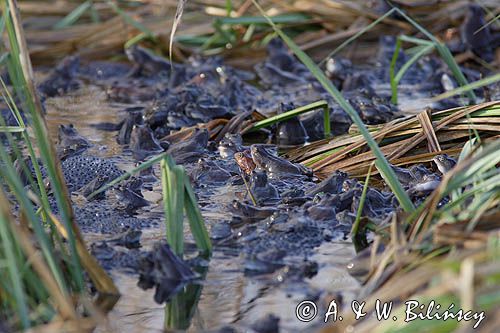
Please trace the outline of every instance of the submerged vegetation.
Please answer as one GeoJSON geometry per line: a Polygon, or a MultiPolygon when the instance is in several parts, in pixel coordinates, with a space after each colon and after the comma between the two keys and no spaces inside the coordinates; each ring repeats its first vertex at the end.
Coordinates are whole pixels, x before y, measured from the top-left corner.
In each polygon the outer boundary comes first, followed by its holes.
{"type": "MultiPolygon", "coordinates": [[[[466,311],[484,312],[487,319],[479,329],[494,332],[500,301],[499,225],[500,217],[500,105],[497,73],[499,64],[498,49],[456,50],[446,34],[456,34],[457,18],[445,15],[469,4],[446,3],[406,6],[403,1],[374,1],[380,6],[369,7],[362,1],[282,1],[201,1],[192,4],[183,0],[158,6],[154,1],[61,1],[55,8],[39,7],[33,3],[2,0],[0,27],[3,31],[1,97],[6,109],[0,118],[0,180],[0,331],[36,328],[67,331],[90,330],[103,323],[121,295],[94,247],[90,251],[78,222],[79,195],[87,205],[108,195],[126,206],[127,215],[115,214],[109,219],[135,219],[137,209],[150,205],[141,193],[142,175],[157,177],[159,191],[167,245],[160,243],[131,265],[139,271],[141,289],[156,286],[155,301],[165,304],[165,329],[188,329],[198,303],[214,249],[239,250],[234,244],[242,240],[251,260],[243,270],[273,273],[293,246],[314,248],[334,237],[327,220],[341,211],[350,223],[344,232],[352,241],[358,254],[348,267],[361,284],[354,298],[366,301],[366,309],[374,309],[377,300],[394,303],[393,315],[404,318],[405,300],[434,301],[446,309],[451,303],[466,311]],[[110,59],[123,63],[123,49],[133,64],[119,80],[131,80],[143,96],[130,103],[137,92],[123,88],[115,81],[105,80],[107,99],[119,94],[121,105],[129,105],[126,118],[118,124],[106,123],[101,127],[119,131],[118,142],[128,147],[137,165],[117,172],[99,157],[90,162],[105,164],[108,169],[93,171],[91,185],[74,188],[62,163],[79,153],[81,140],[62,151],[56,148],[47,125],[45,103],[46,96],[36,84],[32,64],[50,66],[74,52],[87,61],[110,59]],[[386,91],[390,103],[379,97],[369,84],[354,92],[344,87],[338,71],[356,71],[350,60],[342,64],[340,55],[357,60],[356,46],[373,46],[373,37],[385,34],[396,36],[386,58],[381,70],[388,81],[376,87],[386,91]],[[381,117],[362,114],[371,104],[355,101],[356,94],[374,94],[376,103],[403,108],[405,89],[416,87],[411,72],[422,61],[447,65],[439,79],[445,90],[423,98],[416,111],[381,117]],[[203,214],[224,188],[207,186],[213,183],[245,187],[224,215],[234,214],[230,223],[209,224],[203,214]],[[228,99],[253,98],[266,107],[274,102],[273,112],[262,112],[257,102],[245,100],[226,113],[210,103],[212,74],[228,99]],[[244,70],[258,61],[265,45],[278,59],[283,48],[279,37],[290,50],[284,57],[288,72],[279,66],[257,67],[262,83],[244,70]],[[203,111],[189,109],[196,124],[169,113],[185,101],[161,99],[170,94],[194,99],[203,111]],[[295,143],[307,118],[321,124],[316,138],[299,143],[295,143]],[[292,237],[301,232],[308,237],[309,227],[321,230],[318,243],[304,244],[292,237]],[[293,124],[288,144],[276,140],[285,124],[293,124]],[[223,64],[219,58],[205,62],[196,56],[222,55],[241,72],[223,64]],[[291,93],[306,95],[298,106],[290,99],[291,93]],[[271,99],[276,90],[290,93],[281,99],[271,99]],[[155,100],[149,114],[143,107],[150,98],[155,100]],[[267,234],[276,225],[278,241],[267,234]],[[47,15],[47,21],[36,22],[35,14],[47,15]],[[171,60],[184,61],[193,54],[185,68],[171,60]],[[200,69],[191,78],[188,66],[200,69]],[[265,84],[281,78],[287,84],[265,84]],[[187,218],[190,232],[186,238],[184,222],[187,218]],[[168,84],[157,86],[155,75],[168,84]],[[355,214],[342,207],[344,199],[355,214]],[[198,251],[188,248],[192,239],[198,251]],[[229,96],[233,88],[241,95],[229,96]],[[165,102],[168,116],[161,114],[165,102]],[[242,104],[256,108],[240,110],[242,104]],[[37,23],[47,30],[37,31],[37,23]]],[[[373,315],[357,321],[347,299],[341,305],[345,314],[340,322],[316,328],[335,333],[350,329],[361,332],[449,332],[459,329],[470,330],[475,322],[417,320],[406,325],[402,320],[377,321],[373,315]]],[[[298,280],[313,277],[319,267],[290,265],[275,278],[281,282],[287,274],[298,280]]],[[[73,75],[67,73],[73,58],[67,58],[53,72],[65,80],[52,96],[70,92],[73,75]]],[[[486,0],[480,3],[487,16],[472,35],[498,23],[495,3],[486,0]]],[[[123,68],[118,65],[104,74],[99,66],[98,75],[112,77],[123,68]]],[[[95,216],[106,218],[97,203],[95,216]]],[[[124,237],[134,235],[127,225],[124,237]]],[[[307,257],[309,252],[290,254],[307,257]]]]}

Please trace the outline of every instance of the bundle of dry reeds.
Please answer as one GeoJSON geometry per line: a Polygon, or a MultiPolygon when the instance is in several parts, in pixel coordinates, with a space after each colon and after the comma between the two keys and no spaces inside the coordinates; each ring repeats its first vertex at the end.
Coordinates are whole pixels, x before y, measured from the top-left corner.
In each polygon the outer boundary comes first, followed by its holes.
{"type": "MultiPolygon", "coordinates": [[[[423,110],[420,114],[395,120],[386,124],[370,127],[373,136],[378,142],[383,152],[391,163],[397,165],[408,165],[419,163],[430,162],[435,155],[444,153],[455,156],[459,154],[465,142],[477,134],[485,141],[498,139],[500,130],[499,122],[500,102],[494,101],[471,106],[440,111],[423,110]]],[[[324,178],[336,170],[341,170],[349,173],[355,177],[364,177],[375,158],[371,152],[365,149],[366,142],[361,134],[357,132],[356,127],[352,126],[349,133],[329,141],[319,141],[307,146],[290,151],[286,154],[292,160],[303,163],[311,167],[320,178],[324,178]]]]}

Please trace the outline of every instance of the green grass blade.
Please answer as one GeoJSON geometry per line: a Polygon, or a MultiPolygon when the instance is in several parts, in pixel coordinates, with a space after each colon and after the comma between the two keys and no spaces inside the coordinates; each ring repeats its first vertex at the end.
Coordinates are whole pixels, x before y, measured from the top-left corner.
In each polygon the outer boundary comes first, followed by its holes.
{"type": "MultiPolygon", "coordinates": [[[[396,7],[394,7],[396,11],[422,33],[430,40],[434,43],[436,49],[440,54],[443,60],[448,66],[452,72],[455,78],[462,87],[468,84],[468,83],[464,75],[447,47],[437,39],[429,32],[414,20],[410,17],[402,10],[396,7]]],[[[475,101],[476,97],[473,91],[467,91],[467,94],[472,103],[475,101]]]]}
{"type": "Polygon", "coordinates": [[[30,221],[34,232],[39,243],[43,254],[59,285],[63,293],[67,294],[68,290],[62,273],[59,267],[56,263],[53,255],[54,249],[49,240],[44,228],[36,215],[32,204],[25,194],[25,189],[17,175],[10,159],[2,144],[0,146],[0,160],[3,164],[0,170],[0,176],[6,183],[16,198],[20,207],[25,214],[28,221],[30,221]]]}
{"type": "Polygon", "coordinates": [[[381,16],[354,35],[346,40],[324,58],[318,65],[319,66],[323,65],[328,59],[334,56],[349,44],[374,27],[386,18],[395,12],[395,11],[394,7],[392,9],[388,11],[383,15],[381,16]]]}
{"type": "Polygon", "coordinates": [[[184,240],[183,226],[184,210],[187,216],[191,232],[198,248],[202,254],[209,256],[212,250],[211,242],[207,231],[193,191],[188,178],[183,167],[176,165],[171,156],[167,156],[161,161],[162,179],[162,187],[164,195],[164,205],[166,220],[167,240],[172,248],[177,251],[176,253],[182,257],[184,240]]]}
{"type": "Polygon", "coordinates": [[[407,194],[403,189],[401,185],[398,181],[394,172],[382,152],[362,121],[359,115],[349,103],[345,99],[332,83],[311,59],[308,55],[303,52],[290,38],[279,29],[265,13],[256,0],[252,0],[254,4],[268,21],[275,31],[283,40],[299,59],[311,72],[322,85],[332,96],[336,101],[351,118],[358,127],[360,132],[366,140],[368,145],[377,159],[378,163],[377,167],[388,183],[404,210],[411,213],[414,209],[414,206],[407,194]]]}
{"type": "MultiPolygon", "coordinates": [[[[8,218],[1,209],[0,212],[0,244],[2,249],[1,253],[4,254],[7,266],[6,273],[1,275],[6,279],[7,275],[10,280],[10,286],[12,286],[11,292],[13,293],[17,310],[17,314],[21,322],[22,327],[26,329],[30,327],[29,313],[27,304],[26,295],[24,294],[21,275],[18,269],[21,265],[16,259],[15,248],[15,237],[8,226],[9,222],[7,220],[8,218]]],[[[1,271],[4,271],[3,267],[1,271]]]]}
{"type": "Polygon", "coordinates": [[[108,1],[109,6],[119,15],[123,18],[126,23],[134,27],[138,30],[149,36],[150,38],[154,39],[154,33],[149,29],[141,23],[135,20],[123,10],[113,2],[112,1],[108,1]]]}
{"type": "Polygon", "coordinates": [[[184,185],[185,179],[184,169],[180,166],[176,166],[168,172],[169,196],[172,208],[169,215],[174,230],[173,237],[175,241],[172,244],[176,254],[182,257],[184,248],[184,223],[183,225],[184,217],[184,185]]]}
{"type": "Polygon", "coordinates": [[[145,34],[146,33],[141,32],[127,41],[124,45],[125,50],[126,49],[129,48],[134,45],[145,39],[149,38],[149,35],[145,34]]]}
{"type": "Polygon", "coordinates": [[[226,0],[225,3],[226,14],[229,18],[231,16],[232,8],[232,0],[226,0]]]}
{"type": "Polygon", "coordinates": [[[275,124],[295,117],[301,114],[305,113],[321,108],[323,109],[324,119],[324,126],[325,137],[331,137],[330,121],[330,117],[329,113],[328,104],[325,100],[322,100],[300,107],[288,111],[268,118],[257,122],[252,125],[251,131],[266,127],[271,126],[275,124]]]}
{"type": "MultiPolygon", "coordinates": [[[[268,21],[264,18],[260,16],[243,16],[239,17],[222,17],[217,19],[221,24],[234,25],[262,25],[267,24],[268,21]]],[[[278,15],[271,17],[272,21],[277,24],[287,24],[306,22],[310,20],[310,17],[306,15],[298,13],[291,14],[278,15]]]]}
{"type": "Polygon", "coordinates": [[[432,98],[432,101],[437,101],[470,91],[489,85],[493,84],[500,81],[500,73],[490,76],[457,88],[446,92],[436,96],[432,98]]]}
{"type": "Polygon", "coordinates": [[[94,1],[92,0],[90,0],[91,4],[90,8],[89,9],[89,13],[91,18],[94,23],[98,23],[101,21],[100,18],[99,14],[97,10],[94,5],[94,1]]]}
{"type": "Polygon", "coordinates": [[[431,41],[426,40],[409,36],[405,35],[402,35],[398,37],[402,42],[407,42],[415,44],[421,46],[426,46],[433,45],[435,44],[431,41]]]}
{"type": "Polygon", "coordinates": [[[0,133],[8,133],[6,132],[13,133],[20,133],[25,131],[25,128],[18,126],[0,126],[0,133]]]}
{"type": "Polygon", "coordinates": [[[354,245],[355,245],[356,251],[360,251],[361,247],[359,243],[359,233],[358,235],[360,222],[361,221],[362,211],[364,207],[365,202],[370,178],[373,165],[374,164],[371,164],[367,173],[367,174],[363,188],[361,197],[359,203],[358,209],[356,215],[355,221],[353,224],[351,231],[351,238],[354,245]]]}
{"type": "MultiPolygon", "coordinates": [[[[56,201],[59,209],[59,213],[69,235],[68,240],[69,248],[71,251],[71,262],[68,262],[69,270],[76,290],[81,291],[84,289],[83,273],[76,247],[74,231],[72,223],[73,212],[58,160],[55,155],[55,151],[51,142],[43,115],[41,104],[38,98],[35,86],[31,76],[32,69],[24,36],[23,28],[20,21],[19,12],[14,1],[8,0],[9,6],[6,1],[2,2],[2,8],[4,15],[8,15],[6,22],[6,27],[8,34],[11,53],[12,67],[9,73],[16,73],[12,78],[19,80],[14,84],[18,87],[16,91],[19,95],[18,97],[26,103],[26,108],[30,115],[32,128],[35,135],[38,150],[50,179],[56,201]]],[[[30,219],[34,228],[38,227],[36,217],[33,212],[33,219],[30,219]]],[[[24,194],[18,196],[18,200],[25,194],[23,190],[20,191],[24,194]]],[[[48,256],[51,252],[46,249],[45,254],[48,256]]],[[[52,262],[51,267],[52,270],[56,269],[52,262]]],[[[10,176],[15,178],[15,172],[10,176]]],[[[49,257],[46,261],[50,261],[49,257]]]]}
{"type": "Polygon", "coordinates": [[[401,39],[398,38],[396,41],[395,49],[391,60],[389,72],[390,76],[390,82],[391,90],[392,94],[391,101],[393,104],[397,104],[398,100],[397,101],[398,96],[397,89],[398,81],[396,81],[395,76],[395,69],[396,63],[400,53],[401,45],[402,44],[401,39]]]}
{"type": "Polygon", "coordinates": [[[160,165],[162,182],[163,198],[165,214],[166,219],[165,219],[167,235],[166,234],[167,241],[175,254],[182,257],[183,253],[183,243],[184,239],[183,234],[183,195],[184,193],[183,184],[179,184],[184,180],[177,178],[179,169],[171,168],[165,158],[160,165]],[[180,188],[181,193],[177,192],[180,188]]]}
{"type": "Polygon", "coordinates": [[[416,52],[398,71],[398,72],[395,76],[395,68],[396,62],[400,52],[401,44],[401,40],[399,37],[396,43],[396,47],[391,61],[390,68],[390,80],[392,95],[391,102],[396,105],[398,100],[397,91],[397,87],[402,78],[407,71],[413,64],[417,62],[419,58],[428,53],[434,48],[434,44],[430,43],[422,45],[421,49],[416,52]]]}
{"type": "Polygon", "coordinates": [[[77,7],[61,20],[54,25],[53,28],[56,29],[60,29],[65,28],[74,24],[85,12],[91,8],[92,4],[91,0],[87,0],[81,4],[77,7]]]}
{"type": "Polygon", "coordinates": [[[213,24],[213,26],[216,32],[223,38],[225,43],[235,43],[236,39],[236,37],[232,31],[224,29],[223,25],[220,21],[219,19],[216,19],[213,24]]]}
{"type": "Polygon", "coordinates": [[[188,178],[186,176],[185,181],[185,193],[184,197],[185,203],[185,209],[186,213],[190,226],[191,232],[199,250],[205,255],[209,256],[212,252],[212,246],[209,235],[206,228],[203,218],[199,209],[195,195],[192,189],[188,178]]]}
{"type": "Polygon", "coordinates": [[[167,156],[166,153],[162,153],[157,155],[142,163],[138,166],[131,170],[125,173],[121,176],[116,178],[100,188],[89,195],[87,199],[90,199],[96,195],[108,189],[122,181],[139,172],[144,170],[161,161],[167,156]]]}
{"type": "Polygon", "coordinates": [[[427,45],[429,46],[425,46],[420,50],[413,55],[401,68],[398,72],[395,77],[395,80],[399,83],[406,72],[419,58],[428,53],[434,48],[434,45],[427,45]]]}

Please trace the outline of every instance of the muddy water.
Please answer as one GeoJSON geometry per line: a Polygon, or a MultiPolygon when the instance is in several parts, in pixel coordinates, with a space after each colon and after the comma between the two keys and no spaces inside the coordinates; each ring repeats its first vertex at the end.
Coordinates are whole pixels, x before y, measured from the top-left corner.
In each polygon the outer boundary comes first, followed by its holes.
{"type": "MultiPolygon", "coordinates": [[[[144,291],[137,286],[138,275],[115,271],[111,273],[122,295],[118,303],[110,314],[108,323],[98,328],[98,332],[160,332],[165,329],[193,332],[217,329],[229,323],[245,332],[250,325],[270,312],[281,318],[280,325],[283,332],[303,332],[311,325],[300,322],[295,316],[295,307],[301,301],[311,296],[306,294],[305,290],[313,290],[322,291],[332,295],[342,291],[344,299],[355,292],[358,284],[347,272],[345,268],[348,261],[355,253],[350,243],[328,242],[317,248],[312,259],[320,265],[318,274],[304,282],[307,287],[291,287],[281,281],[280,275],[275,273],[267,276],[248,277],[243,274],[243,258],[237,254],[228,255],[224,249],[216,248],[207,268],[205,278],[200,285],[189,286],[197,291],[194,301],[195,306],[180,311],[191,311],[190,320],[172,325],[167,312],[172,311],[171,307],[155,303],[153,299],[154,289],[144,291]]],[[[116,143],[116,132],[106,132],[95,129],[90,125],[100,122],[118,122],[123,105],[110,105],[103,90],[99,87],[87,86],[61,97],[47,99],[47,119],[52,136],[56,139],[58,125],[73,123],[81,133],[93,143],[92,152],[100,156],[113,157],[121,168],[126,170],[134,167],[131,155],[116,143]]],[[[164,228],[160,228],[144,230],[141,240],[142,247],[146,250],[159,240],[164,238],[164,228]]],[[[200,201],[227,202],[238,194],[227,192],[227,188],[220,188],[219,192],[207,198],[200,198],[200,201]]],[[[202,212],[209,227],[222,219],[228,213],[206,210],[202,212]]],[[[161,208],[158,204],[161,199],[160,190],[144,193],[145,197],[154,203],[149,209],[161,213],[161,208]]],[[[103,239],[103,235],[87,234],[85,239],[92,241],[103,239]]],[[[320,324],[320,318],[311,323],[315,325],[320,324]]]]}

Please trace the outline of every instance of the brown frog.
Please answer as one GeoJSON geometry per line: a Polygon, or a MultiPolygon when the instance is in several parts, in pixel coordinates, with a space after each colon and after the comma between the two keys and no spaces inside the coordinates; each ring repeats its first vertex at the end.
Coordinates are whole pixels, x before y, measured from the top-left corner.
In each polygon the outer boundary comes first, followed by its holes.
{"type": "Polygon", "coordinates": [[[247,175],[251,175],[251,174],[256,167],[256,165],[253,160],[251,154],[249,150],[243,150],[245,151],[234,153],[234,157],[240,169],[243,173],[247,175]]]}

